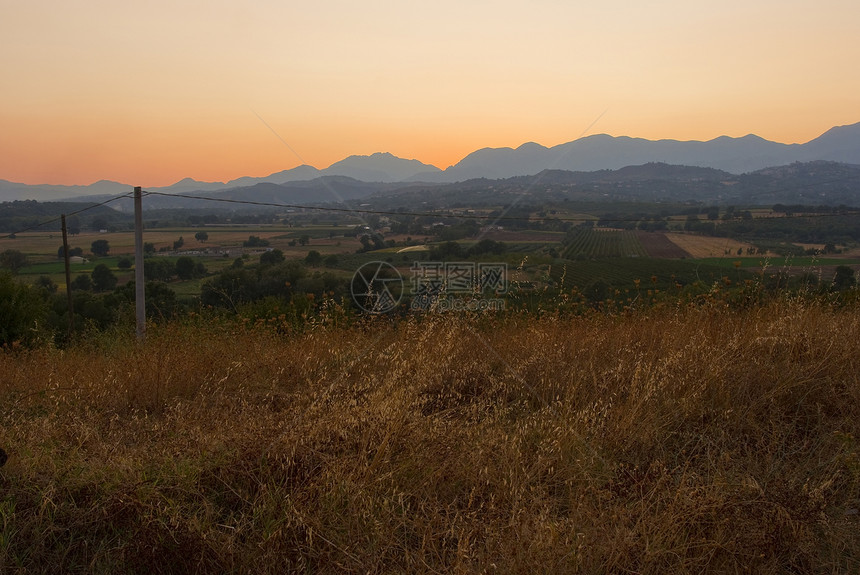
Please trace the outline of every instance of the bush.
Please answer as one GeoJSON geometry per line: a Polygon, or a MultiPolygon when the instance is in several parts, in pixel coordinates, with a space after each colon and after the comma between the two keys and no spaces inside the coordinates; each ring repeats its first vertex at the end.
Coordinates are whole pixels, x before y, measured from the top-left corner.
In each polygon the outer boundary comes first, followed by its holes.
{"type": "Polygon", "coordinates": [[[176,274],[180,279],[185,280],[193,279],[196,274],[196,262],[190,257],[184,256],[177,259],[175,265],[176,274]]]}
{"type": "Polygon", "coordinates": [[[47,303],[34,288],[16,282],[8,271],[0,271],[0,346],[15,345],[33,346],[46,338],[45,325],[45,320],[47,312],[47,303]]]}
{"type": "Polygon", "coordinates": [[[104,264],[98,264],[91,273],[93,286],[96,291],[111,291],[116,287],[117,279],[108,266],[104,264]]]}
{"type": "Polygon", "coordinates": [[[285,261],[285,256],[281,250],[275,249],[261,254],[260,259],[260,265],[272,265],[280,263],[285,261]]]}
{"type": "Polygon", "coordinates": [[[71,288],[75,291],[91,291],[93,288],[93,282],[91,276],[86,274],[82,274],[75,277],[72,281],[71,288]]]}
{"type": "Polygon", "coordinates": [[[8,249],[1,253],[0,254],[0,268],[4,268],[9,270],[13,273],[17,273],[22,268],[29,264],[27,256],[18,250],[8,249]]]}
{"type": "Polygon", "coordinates": [[[267,247],[271,244],[269,241],[256,236],[251,235],[247,241],[243,242],[243,247],[267,247]]]}
{"type": "Polygon", "coordinates": [[[97,240],[91,243],[91,251],[94,255],[98,256],[103,257],[108,255],[110,248],[108,240],[97,240]]]}
{"type": "Polygon", "coordinates": [[[311,250],[307,255],[305,259],[305,263],[310,266],[315,267],[319,266],[323,262],[323,258],[319,251],[311,250]]]}

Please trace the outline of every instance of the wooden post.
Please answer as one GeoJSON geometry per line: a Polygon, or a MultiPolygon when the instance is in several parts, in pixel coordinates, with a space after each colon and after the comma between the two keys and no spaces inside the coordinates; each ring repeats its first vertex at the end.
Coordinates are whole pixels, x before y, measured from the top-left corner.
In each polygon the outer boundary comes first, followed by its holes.
{"type": "Polygon", "coordinates": [[[67,230],[65,214],[61,214],[61,221],[63,245],[65,270],[65,274],[68,308],[68,331],[69,339],[73,338],[74,330],[74,315],[70,268],[70,255],[67,237],[67,230]]]}
{"type": "Polygon", "coordinates": [[[143,234],[142,205],[142,190],[139,186],[134,188],[135,230],[135,292],[136,314],[136,332],[138,339],[143,340],[145,337],[146,326],[145,321],[145,300],[143,234]]]}

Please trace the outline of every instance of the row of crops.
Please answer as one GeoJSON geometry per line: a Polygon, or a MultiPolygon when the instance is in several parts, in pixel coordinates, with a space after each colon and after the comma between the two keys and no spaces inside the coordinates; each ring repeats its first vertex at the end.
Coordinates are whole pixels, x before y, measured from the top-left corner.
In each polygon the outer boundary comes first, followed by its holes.
{"type": "Polygon", "coordinates": [[[646,257],[647,253],[638,238],[635,231],[629,230],[606,230],[582,229],[572,233],[561,256],[567,259],[588,258],[625,257],[646,257]]]}
{"type": "Polygon", "coordinates": [[[649,258],[606,258],[601,259],[572,261],[562,265],[554,265],[551,271],[552,279],[559,284],[563,279],[565,287],[577,286],[582,288],[598,280],[616,288],[634,288],[637,284],[644,289],[671,289],[678,283],[685,285],[696,282],[702,282],[708,285],[720,281],[727,275],[735,282],[754,277],[746,270],[733,270],[728,275],[726,269],[712,264],[706,264],[690,260],[669,260],[649,258]]]}

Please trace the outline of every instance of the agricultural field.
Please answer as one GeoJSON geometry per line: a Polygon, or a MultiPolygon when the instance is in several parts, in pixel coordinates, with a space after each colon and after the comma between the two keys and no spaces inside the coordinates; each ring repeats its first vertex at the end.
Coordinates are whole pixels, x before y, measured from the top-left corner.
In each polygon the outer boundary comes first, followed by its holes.
{"type": "MultiPolygon", "coordinates": [[[[181,237],[185,241],[180,251],[191,251],[241,248],[243,242],[253,235],[269,241],[272,247],[286,251],[291,249],[289,242],[307,234],[312,245],[328,248],[346,245],[345,250],[359,248],[361,244],[351,237],[343,237],[349,229],[345,227],[319,226],[292,227],[282,226],[218,226],[175,228],[160,228],[144,231],[144,242],[154,244],[156,250],[172,250],[173,243],[181,237]],[[208,233],[208,239],[200,242],[193,238],[200,230],[208,233]]],[[[19,250],[34,259],[55,259],[59,248],[62,244],[62,236],[58,233],[49,234],[34,232],[24,232],[14,239],[0,238],[0,252],[9,249],[19,250]]],[[[134,250],[134,235],[132,231],[105,232],[86,232],[69,238],[69,248],[82,247],[87,258],[92,241],[100,240],[109,241],[111,255],[131,255],[134,250]]],[[[308,248],[297,246],[306,254],[308,248]]]]}
{"type": "MultiPolygon", "coordinates": [[[[153,244],[159,257],[175,258],[186,255],[202,263],[210,273],[218,272],[231,264],[236,257],[247,255],[250,263],[255,261],[265,248],[243,248],[242,244],[252,235],[268,241],[270,248],[283,250],[286,259],[303,259],[312,249],[324,256],[353,253],[362,246],[354,237],[344,237],[345,227],[309,226],[292,228],[284,226],[240,226],[234,227],[208,226],[204,228],[161,228],[144,231],[144,242],[153,244]],[[209,236],[204,242],[194,239],[195,233],[205,231],[209,236]],[[182,238],[184,243],[179,250],[173,251],[174,242],[182,238]],[[297,240],[307,235],[308,243],[303,246],[297,240]]],[[[81,274],[89,274],[97,264],[106,264],[117,276],[120,285],[133,278],[133,272],[119,268],[116,263],[124,257],[134,258],[134,235],[132,231],[102,233],[91,232],[69,237],[69,249],[82,248],[86,262],[74,262],[70,265],[73,278],[81,274]],[[92,243],[98,240],[107,240],[111,249],[107,257],[96,257],[89,251],[92,243]]],[[[57,252],[62,245],[62,235],[30,232],[20,234],[14,239],[0,239],[0,252],[10,249],[21,251],[28,257],[29,264],[17,273],[24,283],[33,283],[41,276],[46,276],[64,289],[64,265],[57,252]]],[[[200,279],[189,282],[175,282],[171,284],[182,293],[192,293],[196,287],[199,294],[200,279]]]]}
{"type": "Polygon", "coordinates": [[[562,253],[562,257],[568,259],[589,258],[626,257],[644,257],[648,255],[636,232],[628,230],[583,229],[576,232],[573,238],[569,242],[562,253]]]}
{"type": "Polygon", "coordinates": [[[509,243],[525,243],[529,242],[544,243],[555,243],[562,242],[566,235],[562,232],[553,232],[530,230],[513,231],[501,230],[495,230],[480,233],[480,238],[509,243]]]}
{"type": "MultiPolygon", "coordinates": [[[[846,254],[826,258],[787,258],[771,255],[737,256],[738,248],[745,253],[752,244],[685,233],[650,232],[603,228],[579,229],[571,234],[533,230],[494,230],[479,237],[505,243],[505,253],[482,255],[484,261],[505,261],[513,285],[529,293],[560,289],[600,287],[588,297],[599,299],[605,289],[608,294],[658,290],[664,294],[696,282],[708,285],[729,280],[736,283],[746,279],[765,279],[765,274],[800,276],[806,274],[830,282],[838,265],[857,265],[860,259],[846,254]]],[[[358,254],[363,245],[351,235],[349,226],[314,225],[296,226],[279,225],[217,226],[146,229],[143,241],[154,244],[158,256],[174,263],[179,256],[188,256],[205,267],[206,276],[183,280],[171,278],[169,286],[183,302],[190,303],[200,295],[202,285],[242,258],[244,266],[256,264],[266,247],[245,248],[241,245],[253,235],[269,242],[269,249],[280,249],[288,260],[303,261],[311,250],[337,258],[308,267],[308,275],[324,274],[346,285],[356,270],[369,261],[385,261],[394,265],[407,281],[414,261],[428,259],[427,250],[440,243],[431,236],[396,234],[384,237],[389,247],[358,254]],[[171,249],[180,236],[185,243],[177,253],[171,249]],[[200,230],[209,234],[204,242],[193,238],[200,230]]],[[[133,232],[86,233],[71,238],[70,247],[82,247],[89,262],[72,264],[72,277],[90,274],[98,263],[107,265],[121,285],[134,278],[132,270],[118,265],[121,259],[133,256],[133,232]],[[111,254],[97,259],[87,252],[94,240],[108,240],[111,254]]],[[[18,272],[19,281],[33,285],[46,275],[62,292],[65,288],[63,263],[57,256],[59,234],[21,233],[14,239],[0,239],[0,250],[15,249],[26,253],[31,263],[18,272]]],[[[472,238],[458,241],[465,251],[477,242],[472,238]]]]}
{"type": "Polygon", "coordinates": [[[690,254],[669,239],[665,233],[661,232],[653,232],[637,231],[637,237],[645,250],[649,257],[656,258],[674,259],[691,257],[690,254]]]}
{"type": "Polygon", "coordinates": [[[749,248],[753,248],[752,244],[727,238],[721,238],[685,233],[671,232],[665,234],[666,238],[683,250],[691,257],[696,258],[704,258],[721,257],[727,255],[736,254],[740,248],[745,254],[749,248]]]}
{"type": "MultiPolygon", "coordinates": [[[[572,286],[585,287],[599,282],[609,287],[622,290],[636,290],[658,289],[664,291],[676,290],[678,285],[687,285],[699,282],[709,285],[722,281],[729,273],[729,269],[709,262],[700,262],[689,260],[646,258],[600,258],[558,262],[552,266],[551,273],[555,286],[568,288],[572,286]]],[[[731,270],[738,273],[729,274],[735,280],[743,280],[751,277],[746,270],[731,270]]]]}

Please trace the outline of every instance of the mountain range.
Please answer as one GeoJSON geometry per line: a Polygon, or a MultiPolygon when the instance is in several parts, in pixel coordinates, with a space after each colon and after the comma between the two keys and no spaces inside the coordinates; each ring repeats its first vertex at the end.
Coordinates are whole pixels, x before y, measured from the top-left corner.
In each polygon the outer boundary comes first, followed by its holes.
{"type": "MultiPolygon", "coordinates": [[[[751,135],[738,138],[723,136],[707,141],[650,140],[623,136],[593,135],[551,147],[530,142],[515,148],[486,148],[473,152],[445,170],[419,161],[399,158],[389,153],[377,153],[367,156],[351,156],[321,170],[307,164],[261,177],[243,177],[227,182],[203,182],[186,178],[170,186],[147,190],[169,193],[214,192],[255,186],[310,181],[325,177],[346,177],[363,182],[384,184],[401,183],[450,183],[482,178],[494,180],[539,174],[547,169],[586,172],[619,169],[626,166],[656,163],[712,168],[734,174],[743,174],[769,167],[820,160],[860,165],[860,123],[832,128],[820,136],[804,144],[782,144],[751,135]]],[[[42,201],[73,199],[89,196],[115,195],[130,189],[133,185],[101,180],[89,186],[29,185],[0,180],[0,201],[31,199],[42,201]]],[[[310,195],[316,186],[309,184],[304,186],[310,195]]],[[[264,192],[265,186],[257,190],[264,192]]]]}
{"type": "MultiPolygon", "coordinates": [[[[323,176],[311,180],[279,184],[263,183],[217,191],[198,191],[191,194],[148,193],[142,203],[150,222],[206,216],[232,218],[257,217],[265,211],[283,216],[299,206],[324,204],[328,207],[410,213],[418,209],[426,213],[441,213],[470,206],[497,207],[507,205],[528,213],[541,206],[559,205],[571,201],[607,207],[616,204],[644,203],[743,206],[807,205],[841,209],[846,206],[860,206],[860,165],[826,161],[810,161],[772,167],[738,175],[718,169],[650,163],[611,170],[590,171],[545,170],[535,175],[491,180],[482,178],[447,184],[397,182],[387,183],[364,182],[345,176],[323,176]],[[279,206],[276,211],[265,208],[266,204],[279,206]]],[[[54,216],[62,212],[86,210],[78,220],[89,229],[130,225],[134,202],[128,197],[90,196],[78,201],[53,202],[17,201],[0,205],[0,233],[10,233],[29,228],[39,221],[47,222],[46,230],[57,231],[59,224],[54,216]],[[108,206],[93,207],[92,202],[114,199],[108,206]]]]}

